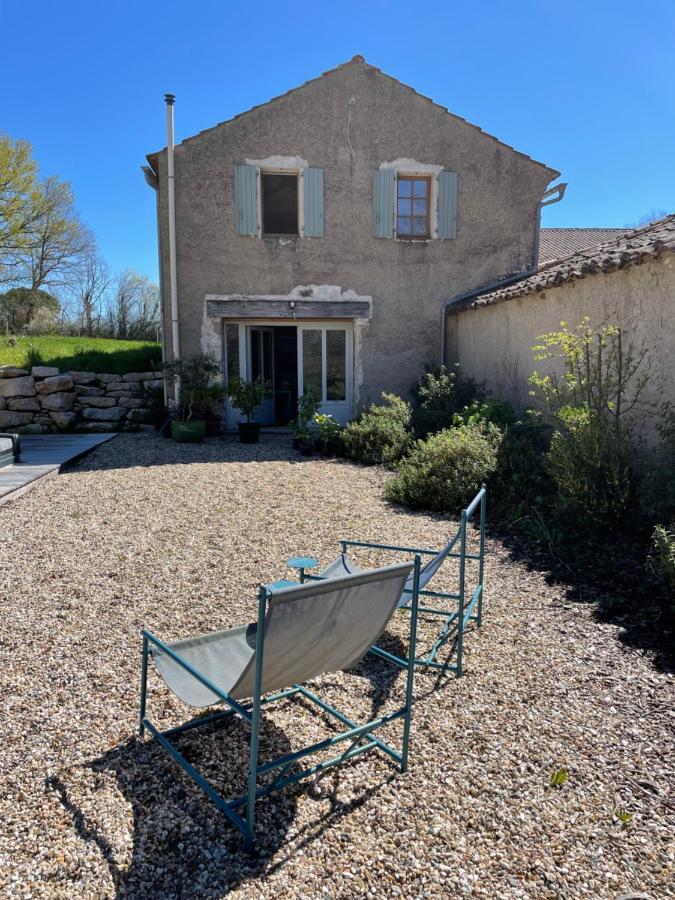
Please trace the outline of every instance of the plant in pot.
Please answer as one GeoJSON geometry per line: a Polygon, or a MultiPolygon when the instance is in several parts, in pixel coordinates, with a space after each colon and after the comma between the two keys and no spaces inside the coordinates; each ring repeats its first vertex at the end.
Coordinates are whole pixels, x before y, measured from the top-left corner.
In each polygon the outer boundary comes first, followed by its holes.
{"type": "Polygon", "coordinates": [[[310,388],[299,397],[296,417],[294,421],[293,440],[293,448],[305,455],[311,454],[314,449],[314,438],[310,430],[310,423],[313,423],[321,404],[318,394],[310,388]]]}
{"type": "Polygon", "coordinates": [[[342,439],[342,428],[338,422],[329,414],[322,414],[316,413],[313,420],[318,430],[315,445],[321,455],[325,457],[332,457],[340,454],[342,439]]]}
{"type": "Polygon", "coordinates": [[[200,353],[186,358],[165,364],[164,368],[169,382],[178,387],[178,400],[171,423],[171,437],[178,442],[198,442],[204,439],[206,428],[206,412],[213,401],[223,396],[223,389],[217,384],[213,384],[212,379],[221,371],[218,364],[210,355],[200,353]]]}
{"type": "Polygon", "coordinates": [[[240,421],[238,426],[239,430],[240,442],[245,443],[258,443],[260,434],[260,423],[251,421],[255,412],[265,399],[271,397],[271,383],[260,380],[250,381],[240,378],[232,378],[229,383],[227,389],[227,395],[234,407],[238,408],[242,414],[246,417],[246,421],[240,421]]]}

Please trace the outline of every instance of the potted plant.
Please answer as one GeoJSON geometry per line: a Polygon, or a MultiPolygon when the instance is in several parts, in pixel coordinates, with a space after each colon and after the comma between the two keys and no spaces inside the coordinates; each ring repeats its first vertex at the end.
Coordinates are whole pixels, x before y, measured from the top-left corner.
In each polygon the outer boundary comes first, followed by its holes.
{"type": "Polygon", "coordinates": [[[178,442],[198,442],[204,439],[206,427],[206,412],[211,402],[223,396],[223,390],[219,385],[211,383],[212,378],[220,372],[220,366],[210,355],[198,353],[185,359],[165,364],[168,381],[177,387],[177,400],[171,424],[171,437],[178,442]]]}
{"type": "Polygon", "coordinates": [[[267,382],[260,380],[250,381],[240,378],[232,378],[229,383],[227,389],[227,395],[234,407],[238,408],[242,414],[246,417],[246,421],[240,421],[238,425],[240,442],[245,443],[258,443],[260,434],[260,423],[252,421],[253,415],[263,401],[271,396],[271,385],[267,382]]]}
{"type": "Polygon", "coordinates": [[[315,444],[321,455],[325,457],[330,457],[339,455],[341,444],[342,428],[338,422],[329,414],[323,414],[315,413],[313,420],[318,429],[318,435],[315,444]]]}
{"type": "Polygon", "coordinates": [[[312,454],[314,447],[314,443],[310,428],[310,422],[313,422],[321,404],[320,399],[315,391],[310,388],[299,397],[296,417],[294,421],[293,440],[293,448],[305,455],[312,454]]]}

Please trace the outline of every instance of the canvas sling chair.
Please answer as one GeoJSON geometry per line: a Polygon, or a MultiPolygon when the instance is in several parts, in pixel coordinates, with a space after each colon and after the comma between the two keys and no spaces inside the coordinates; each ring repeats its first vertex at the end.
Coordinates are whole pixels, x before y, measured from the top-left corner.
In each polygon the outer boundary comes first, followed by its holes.
{"type": "Polygon", "coordinates": [[[485,528],[487,492],[484,484],[471,502],[461,513],[459,529],[441,550],[436,550],[353,540],[340,540],[341,554],[317,575],[307,574],[301,569],[301,580],[315,580],[330,579],[363,572],[348,555],[348,548],[352,547],[400,553],[408,553],[430,558],[419,573],[418,594],[436,601],[450,600],[453,604],[451,608],[416,605],[413,609],[414,587],[412,576],[407,579],[398,602],[399,609],[416,615],[414,608],[423,616],[440,618],[441,624],[438,635],[429,649],[423,656],[415,657],[415,649],[411,646],[406,657],[396,655],[376,645],[371,648],[370,652],[402,667],[406,667],[413,656],[418,666],[455,672],[458,677],[462,675],[464,632],[472,620],[479,628],[482,624],[484,589],[485,528]],[[430,590],[427,586],[448,558],[459,560],[458,589],[456,593],[430,590]],[[472,553],[467,548],[467,527],[477,509],[479,512],[479,553],[472,553]],[[475,588],[468,588],[467,563],[478,563],[475,588]],[[454,638],[455,642],[454,652],[442,663],[438,658],[439,654],[454,638]]]}
{"type": "MultiPolygon", "coordinates": [[[[359,661],[387,626],[409,577],[419,578],[420,556],[413,561],[326,580],[275,588],[263,585],[259,590],[258,622],[167,644],[145,628],[142,632],[140,735],[148,731],[244,835],[247,850],[253,849],[255,799],[373,749],[379,749],[397,762],[402,772],[407,771],[413,692],[414,665],[408,667],[404,706],[361,724],[331,706],[303,685],[321,674],[343,670],[359,661]],[[184,757],[170,739],[182,733],[230,715],[238,715],[251,727],[247,793],[227,801],[184,757]],[[262,706],[294,696],[317,705],[321,711],[337,720],[346,730],[262,764],[257,757],[262,706]],[[169,687],[184,702],[197,708],[223,704],[224,709],[161,732],[145,714],[149,659],[169,687]],[[398,751],[373,733],[397,719],[403,719],[402,750],[398,751]],[[296,764],[308,756],[330,750],[337,745],[345,745],[343,752],[297,771],[296,764]]],[[[416,617],[412,615],[409,640],[414,648],[416,638],[416,617]]]]}

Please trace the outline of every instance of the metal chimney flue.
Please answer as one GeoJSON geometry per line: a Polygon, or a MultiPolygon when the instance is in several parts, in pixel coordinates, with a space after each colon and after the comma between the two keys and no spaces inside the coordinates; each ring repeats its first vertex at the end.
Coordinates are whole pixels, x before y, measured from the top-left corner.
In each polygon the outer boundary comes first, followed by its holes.
{"type": "MultiPolygon", "coordinates": [[[[177,285],[176,244],[175,191],[174,129],[174,111],[175,95],[167,92],[164,96],[166,105],[167,151],[167,184],[168,206],[170,295],[172,330],[172,356],[174,361],[180,359],[177,285]]],[[[176,401],[179,401],[180,384],[176,379],[176,401]]]]}

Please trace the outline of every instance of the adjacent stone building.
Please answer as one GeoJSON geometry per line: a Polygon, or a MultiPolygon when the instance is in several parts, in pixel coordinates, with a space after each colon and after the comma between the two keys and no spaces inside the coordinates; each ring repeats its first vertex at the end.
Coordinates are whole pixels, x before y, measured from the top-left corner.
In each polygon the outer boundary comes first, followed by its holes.
{"type": "MultiPolygon", "coordinates": [[[[311,387],[320,394],[324,410],[344,422],[384,390],[406,395],[427,364],[438,365],[444,352],[447,302],[537,268],[541,202],[557,171],[517,151],[372,66],[360,56],[271,101],[183,141],[175,149],[175,252],[180,357],[204,350],[223,358],[226,376],[262,377],[273,383],[273,395],[259,414],[265,424],[285,424],[294,412],[298,395],[311,387]]],[[[170,299],[168,155],[166,149],[147,156],[146,178],[156,191],[166,358],[173,357],[170,299]]],[[[239,416],[231,410],[230,425],[239,416]]]]}
{"type": "MultiPolygon", "coordinates": [[[[595,325],[612,324],[622,327],[626,344],[648,351],[644,369],[649,375],[645,399],[655,406],[675,399],[675,214],[648,226],[620,235],[597,245],[543,265],[536,274],[492,291],[476,293],[448,308],[448,352],[451,359],[459,362],[463,373],[485,383],[492,392],[521,408],[528,403],[528,377],[536,366],[532,349],[541,334],[558,330],[562,320],[574,327],[588,316],[595,325]]],[[[648,436],[653,436],[654,420],[648,436]]]]}

